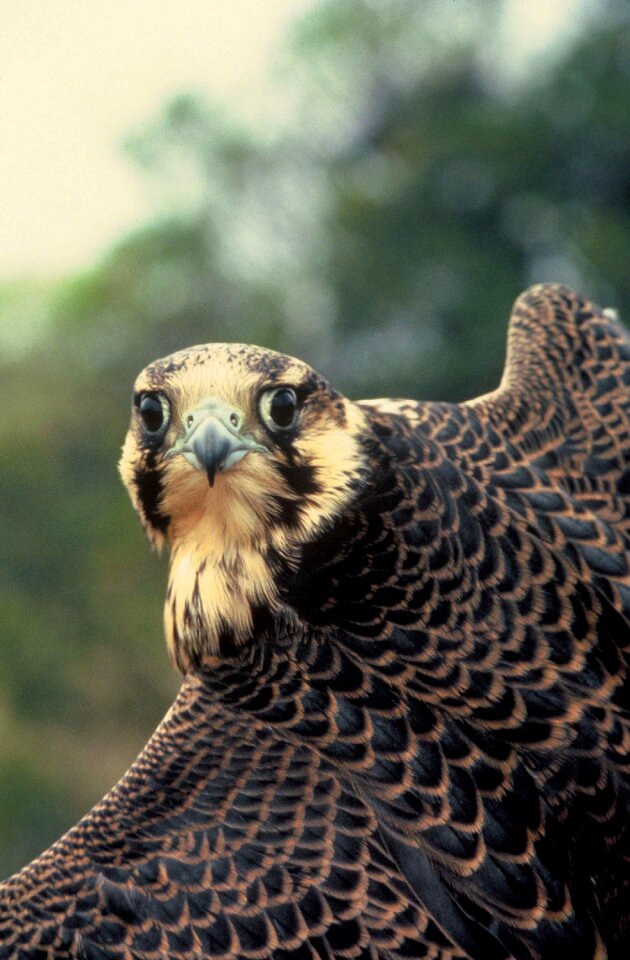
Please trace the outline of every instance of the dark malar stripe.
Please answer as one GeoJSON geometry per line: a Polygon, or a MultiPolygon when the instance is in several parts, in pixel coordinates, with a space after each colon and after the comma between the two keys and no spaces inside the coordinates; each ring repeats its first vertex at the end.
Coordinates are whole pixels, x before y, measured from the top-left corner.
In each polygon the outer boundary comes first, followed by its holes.
{"type": "Polygon", "coordinates": [[[148,523],[155,529],[164,533],[170,524],[170,517],[161,513],[160,504],[163,492],[163,487],[160,469],[155,468],[155,454],[151,453],[148,457],[145,466],[136,468],[134,475],[134,482],[143,513],[148,523]]]}
{"type": "Polygon", "coordinates": [[[322,489],[320,482],[315,478],[316,470],[312,465],[308,464],[287,463],[278,465],[281,474],[293,492],[299,496],[305,496],[320,493],[322,489]]]}

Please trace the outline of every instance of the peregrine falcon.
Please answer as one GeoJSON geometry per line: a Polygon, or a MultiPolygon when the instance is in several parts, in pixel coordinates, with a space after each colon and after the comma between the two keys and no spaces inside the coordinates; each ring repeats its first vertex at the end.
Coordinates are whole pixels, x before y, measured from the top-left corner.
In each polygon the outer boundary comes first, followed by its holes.
{"type": "Polygon", "coordinates": [[[400,960],[413,957],[459,960],[627,958],[630,954],[630,699],[628,673],[630,634],[630,341],[614,316],[556,284],[532,287],[514,304],[504,376],[497,391],[461,405],[395,400],[349,401],[303,362],[259,347],[221,343],[192,347],[149,365],[135,383],[131,421],[121,460],[122,476],[151,543],[170,557],[164,616],[169,655],[185,677],[180,695],[138,759],[117,786],[68,834],[0,889],[0,960],[240,958],[284,960],[400,960]]]}

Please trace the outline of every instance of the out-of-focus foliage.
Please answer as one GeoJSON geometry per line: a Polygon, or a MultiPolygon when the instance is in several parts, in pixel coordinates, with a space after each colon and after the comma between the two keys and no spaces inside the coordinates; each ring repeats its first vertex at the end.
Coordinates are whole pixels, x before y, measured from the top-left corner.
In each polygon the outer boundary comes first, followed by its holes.
{"type": "Polygon", "coordinates": [[[291,116],[275,130],[244,131],[199,97],[181,96],[130,141],[129,151],[164,196],[164,216],[125,239],[94,270],[49,287],[0,286],[0,318],[6,355],[0,369],[0,537],[3,547],[0,613],[0,876],[17,867],[68,827],[124,770],[166,707],[177,685],[163,650],[161,614],[165,564],[150,554],[115,471],[134,375],[150,360],[189,343],[228,339],[263,343],[308,359],[350,395],[406,395],[458,399],[493,388],[501,370],[507,313],[514,297],[532,281],[561,280],[630,315],[630,24],[625,4],[612,2],[558,61],[519,86],[507,86],[492,66],[498,3],[332,0],[319,6],[296,28],[284,66],[284,83],[294,91],[291,116]],[[26,317],[31,340],[22,336],[26,317]]]}

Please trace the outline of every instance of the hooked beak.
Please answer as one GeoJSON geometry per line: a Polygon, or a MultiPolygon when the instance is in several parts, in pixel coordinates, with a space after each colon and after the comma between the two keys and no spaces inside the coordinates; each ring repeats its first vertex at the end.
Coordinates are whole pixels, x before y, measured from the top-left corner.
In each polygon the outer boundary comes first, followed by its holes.
{"type": "Polygon", "coordinates": [[[187,429],[185,435],[179,438],[167,456],[171,457],[181,453],[194,468],[205,471],[210,487],[214,485],[217,473],[228,471],[234,466],[248,453],[252,451],[267,453],[267,448],[259,444],[250,436],[241,432],[243,418],[237,411],[231,410],[216,401],[210,401],[192,412],[187,419],[187,429]]]}

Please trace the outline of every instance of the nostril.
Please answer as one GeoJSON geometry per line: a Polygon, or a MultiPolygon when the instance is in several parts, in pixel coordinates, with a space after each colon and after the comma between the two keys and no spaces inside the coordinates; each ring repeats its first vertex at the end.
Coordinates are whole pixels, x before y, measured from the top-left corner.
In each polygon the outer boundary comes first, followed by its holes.
{"type": "Polygon", "coordinates": [[[194,420],[193,414],[189,414],[186,418],[186,425],[189,427],[193,424],[194,420]]]}
{"type": "Polygon", "coordinates": [[[237,428],[239,425],[239,418],[237,414],[233,412],[230,416],[230,422],[233,427],[237,428]]]}

